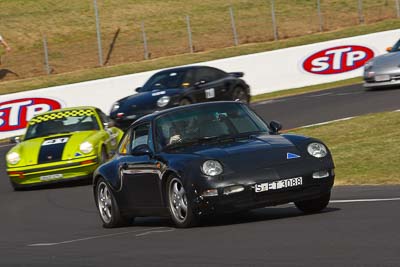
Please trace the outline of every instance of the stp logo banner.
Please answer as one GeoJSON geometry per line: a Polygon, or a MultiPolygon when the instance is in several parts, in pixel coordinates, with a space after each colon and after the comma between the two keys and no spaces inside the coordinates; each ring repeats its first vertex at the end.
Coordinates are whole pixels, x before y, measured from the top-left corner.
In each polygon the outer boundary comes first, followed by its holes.
{"type": "Polygon", "coordinates": [[[317,74],[325,75],[330,74],[338,74],[351,71],[359,68],[363,66],[369,60],[374,57],[374,52],[369,48],[363,46],[355,45],[350,45],[346,46],[339,46],[323,50],[316,53],[310,56],[303,62],[302,66],[304,70],[310,73],[317,74]]]}
{"type": "Polygon", "coordinates": [[[34,116],[41,113],[52,110],[59,109],[63,106],[59,101],[53,99],[45,98],[21,98],[23,99],[18,99],[4,102],[0,103],[0,132],[5,132],[18,130],[23,129],[27,126],[27,122],[34,116]]]}

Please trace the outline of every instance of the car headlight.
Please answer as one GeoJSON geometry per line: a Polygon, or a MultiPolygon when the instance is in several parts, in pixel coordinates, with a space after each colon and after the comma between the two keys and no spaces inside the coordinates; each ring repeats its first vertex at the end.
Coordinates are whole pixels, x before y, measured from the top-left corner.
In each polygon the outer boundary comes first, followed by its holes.
{"type": "Polygon", "coordinates": [[[170,101],[170,97],[168,96],[164,96],[160,98],[159,98],[157,102],[157,106],[160,107],[165,107],[170,101]]]}
{"type": "Polygon", "coordinates": [[[80,149],[83,153],[87,154],[91,152],[92,152],[93,148],[93,145],[89,142],[85,142],[80,145],[80,149]]]}
{"type": "Polygon", "coordinates": [[[16,152],[12,152],[8,154],[7,154],[6,158],[8,163],[13,165],[17,164],[20,160],[20,155],[16,152]]]}
{"type": "Polygon", "coordinates": [[[370,69],[373,65],[373,61],[368,61],[364,66],[365,69],[370,69]]]}
{"type": "Polygon", "coordinates": [[[112,107],[111,110],[111,112],[113,112],[119,109],[120,107],[120,103],[119,102],[115,102],[112,107]]]}
{"type": "Polygon", "coordinates": [[[326,156],[327,154],[327,149],[323,144],[314,142],[316,143],[310,143],[307,148],[308,153],[312,156],[318,158],[322,158],[326,156]]]}
{"type": "Polygon", "coordinates": [[[204,162],[201,169],[204,174],[211,176],[215,176],[219,175],[223,172],[223,168],[221,164],[217,161],[213,160],[208,160],[204,162]]]}

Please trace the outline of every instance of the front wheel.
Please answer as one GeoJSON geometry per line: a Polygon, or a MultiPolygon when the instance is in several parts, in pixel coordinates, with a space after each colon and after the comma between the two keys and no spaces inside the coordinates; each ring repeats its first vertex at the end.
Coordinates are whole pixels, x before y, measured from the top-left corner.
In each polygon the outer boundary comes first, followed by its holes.
{"type": "Polygon", "coordinates": [[[112,228],[127,225],[128,221],[122,216],[121,216],[119,208],[117,203],[110,188],[103,178],[100,178],[96,185],[96,202],[99,212],[100,217],[103,223],[103,228],[112,228]]]}
{"type": "Polygon", "coordinates": [[[182,106],[188,105],[192,104],[192,100],[191,102],[188,98],[184,98],[180,100],[179,105],[182,106]]]}
{"type": "Polygon", "coordinates": [[[295,205],[297,208],[305,213],[316,213],[321,211],[326,208],[329,203],[330,199],[330,192],[319,197],[319,198],[301,201],[295,202],[295,205]]]}
{"type": "Polygon", "coordinates": [[[167,188],[168,206],[172,220],[178,228],[186,228],[194,226],[196,223],[196,218],[192,211],[192,207],[190,201],[188,201],[186,192],[182,182],[179,178],[175,177],[171,177],[167,183],[167,188]]]}

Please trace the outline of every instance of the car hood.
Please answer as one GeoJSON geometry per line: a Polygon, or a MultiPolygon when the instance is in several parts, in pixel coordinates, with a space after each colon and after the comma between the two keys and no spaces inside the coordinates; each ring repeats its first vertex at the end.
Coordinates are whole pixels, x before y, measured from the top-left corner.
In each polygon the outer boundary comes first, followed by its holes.
{"type": "Polygon", "coordinates": [[[400,64],[400,52],[391,52],[374,58],[372,61],[373,63],[373,67],[375,67],[382,68],[380,67],[389,68],[394,68],[398,69],[400,64]]]}
{"type": "Polygon", "coordinates": [[[169,89],[167,90],[155,90],[146,92],[142,92],[134,95],[129,96],[118,101],[120,104],[120,108],[118,112],[124,111],[125,113],[129,110],[146,110],[153,109],[157,108],[157,100],[164,96],[171,96],[176,94],[179,89],[169,89]]]}
{"type": "Polygon", "coordinates": [[[45,163],[63,160],[68,160],[84,156],[82,152],[79,149],[80,144],[84,142],[99,131],[80,131],[82,132],[77,132],[61,134],[57,134],[48,136],[35,138],[23,141],[11,149],[10,152],[16,152],[21,156],[21,161],[14,167],[21,166],[25,166],[45,163]],[[48,140],[62,139],[66,138],[57,144],[49,144],[48,140]],[[52,156],[52,159],[47,158],[52,156]]]}
{"type": "Polygon", "coordinates": [[[282,164],[290,160],[293,161],[304,156],[292,142],[283,136],[279,135],[262,135],[227,143],[218,143],[210,145],[201,145],[190,148],[185,148],[184,151],[179,152],[198,155],[204,159],[214,159],[219,161],[230,168],[232,171],[236,171],[245,169],[264,168],[278,164],[282,164]]]}

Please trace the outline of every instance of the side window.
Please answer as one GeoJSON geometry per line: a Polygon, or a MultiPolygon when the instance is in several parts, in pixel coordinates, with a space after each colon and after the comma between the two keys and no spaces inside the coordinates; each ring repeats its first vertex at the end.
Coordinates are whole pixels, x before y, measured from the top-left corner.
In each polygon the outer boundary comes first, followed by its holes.
{"type": "Polygon", "coordinates": [[[107,115],[102,112],[101,110],[97,109],[96,110],[99,116],[102,123],[105,124],[103,123],[108,123],[110,121],[107,115]]]}
{"type": "Polygon", "coordinates": [[[139,145],[148,144],[149,140],[149,133],[150,125],[148,124],[144,124],[140,125],[132,130],[131,151],[139,145]]]}
{"type": "Polygon", "coordinates": [[[191,69],[187,71],[183,80],[182,85],[184,87],[188,87],[192,85],[193,84],[194,84],[195,77],[194,76],[194,71],[195,70],[191,69]]]}
{"type": "Polygon", "coordinates": [[[202,82],[200,81],[209,82],[215,81],[221,79],[226,76],[224,72],[217,69],[211,68],[201,68],[197,70],[196,79],[195,83],[196,82],[202,82]]]}
{"type": "Polygon", "coordinates": [[[131,135],[132,131],[128,130],[128,131],[124,136],[122,140],[118,149],[118,153],[122,155],[124,155],[128,153],[129,149],[130,142],[131,138],[131,135]]]}

